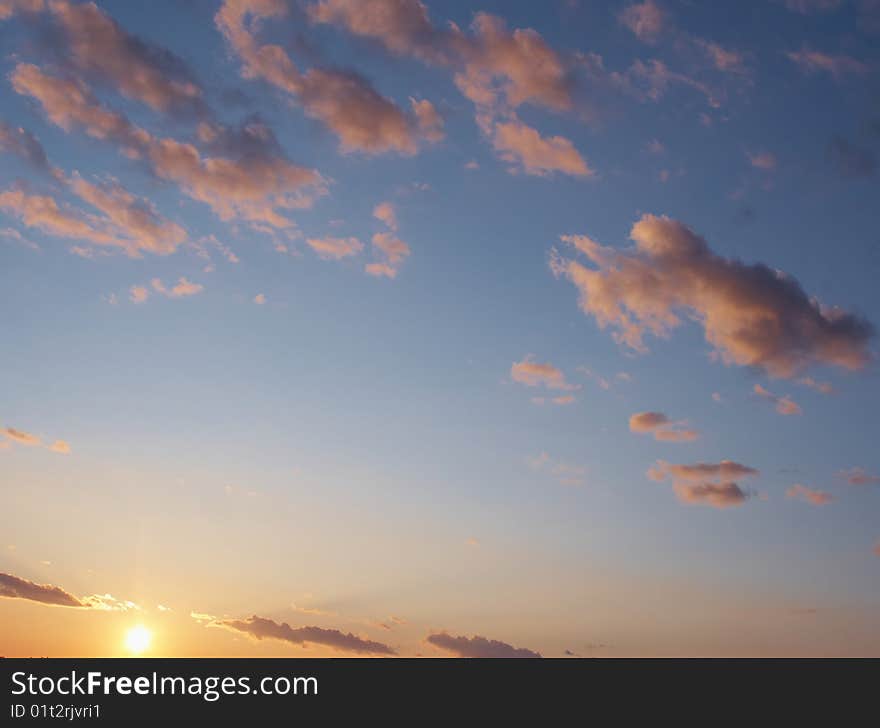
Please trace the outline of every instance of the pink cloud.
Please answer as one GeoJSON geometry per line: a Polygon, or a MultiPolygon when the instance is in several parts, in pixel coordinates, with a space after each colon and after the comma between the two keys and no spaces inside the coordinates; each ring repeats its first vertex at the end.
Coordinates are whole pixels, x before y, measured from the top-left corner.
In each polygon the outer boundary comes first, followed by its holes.
{"type": "Polygon", "coordinates": [[[803,414],[802,410],[799,405],[787,396],[778,396],[768,390],[759,384],[755,384],[753,390],[756,395],[773,403],[777,412],[782,415],[799,415],[803,414]]]}
{"type": "Polygon", "coordinates": [[[798,499],[817,506],[826,505],[832,501],[832,495],[823,491],[815,490],[801,484],[795,484],[786,490],[786,497],[792,499],[798,499]]]}
{"type": "Polygon", "coordinates": [[[664,413],[647,411],[633,414],[629,420],[629,429],[635,433],[648,433],[653,435],[655,440],[667,442],[690,442],[699,438],[699,432],[685,427],[686,423],[673,421],[664,413]]]}
{"type": "Polygon", "coordinates": [[[512,364],[510,372],[512,380],[530,387],[543,386],[552,390],[574,390],[580,388],[568,382],[563,372],[549,362],[541,363],[534,361],[534,356],[530,355],[520,361],[512,364]]]}
{"type": "Polygon", "coordinates": [[[351,71],[315,68],[302,73],[281,46],[261,44],[257,38],[257,24],[261,21],[280,19],[287,15],[287,5],[280,0],[226,0],[215,16],[216,25],[243,63],[243,75],[248,78],[260,78],[290,94],[301,104],[306,114],[317,119],[339,137],[342,151],[356,151],[371,154],[394,152],[409,155],[416,153],[420,140],[437,141],[442,138],[442,119],[429,101],[413,101],[409,114],[383,96],[363,77],[351,71]]]}
{"type": "Polygon", "coordinates": [[[550,263],[552,272],[573,282],[580,293],[579,304],[583,312],[594,317],[601,328],[613,328],[615,340],[636,352],[646,352],[645,336],[668,337],[682,322],[681,313],[701,325],[706,338],[724,364],[759,367],[774,377],[793,378],[812,364],[834,365],[847,369],[861,369],[873,358],[868,346],[875,332],[871,323],[839,308],[826,306],[807,294],[793,277],[761,264],[749,264],[715,255],[704,240],[685,225],[667,217],[644,215],[632,228],[633,249],[621,250],[602,246],[583,235],[562,236],[562,240],[590,260],[594,269],[552,251],[550,263]]]}
{"type": "Polygon", "coordinates": [[[656,42],[664,30],[665,22],[665,14],[658,4],[652,0],[646,0],[642,2],[627,6],[618,17],[619,21],[636,35],[640,40],[650,43],[656,42]]]}
{"type": "Polygon", "coordinates": [[[786,56],[800,68],[804,73],[811,74],[824,71],[839,80],[848,75],[861,75],[867,73],[870,69],[866,64],[850,56],[829,54],[804,48],[799,51],[786,52],[786,56]]]}
{"type": "Polygon", "coordinates": [[[363,244],[355,237],[342,238],[328,237],[322,238],[310,238],[306,240],[307,244],[322,258],[326,260],[338,260],[342,258],[357,255],[363,250],[363,244]]]}
{"type": "Polygon", "coordinates": [[[648,471],[647,476],[656,481],[671,480],[675,494],[681,502],[689,504],[702,504],[717,508],[740,506],[752,495],[735,481],[743,478],[758,476],[758,471],[750,467],[725,459],[719,463],[698,463],[690,465],[671,464],[664,461],[658,461],[648,471]]]}

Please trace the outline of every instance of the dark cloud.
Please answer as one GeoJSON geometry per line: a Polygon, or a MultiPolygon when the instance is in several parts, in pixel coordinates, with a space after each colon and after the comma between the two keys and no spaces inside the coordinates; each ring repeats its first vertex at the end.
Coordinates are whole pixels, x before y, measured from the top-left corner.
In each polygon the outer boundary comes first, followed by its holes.
{"type": "Polygon", "coordinates": [[[478,635],[470,638],[465,636],[455,636],[444,633],[436,633],[428,636],[426,640],[429,644],[454,654],[460,657],[473,658],[540,658],[541,654],[525,648],[517,648],[507,643],[496,640],[491,640],[478,635]]]}
{"type": "Polygon", "coordinates": [[[0,120],[0,151],[12,154],[22,159],[39,171],[52,175],[52,169],[45,151],[38,139],[29,131],[20,127],[13,127],[0,120]]]}
{"type": "Polygon", "coordinates": [[[185,62],[171,51],[129,33],[93,3],[76,4],[62,0],[56,0],[48,6],[66,44],[70,63],[80,72],[114,87],[124,95],[163,112],[204,113],[206,109],[202,97],[202,90],[185,62]]]}
{"type": "Polygon", "coordinates": [[[245,620],[225,619],[214,620],[210,625],[223,627],[248,634],[257,639],[275,639],[297,645],[316,644],[326,646],[339,651],[361,654],[382,655],[392,655],[396,654],[392,648],[379,642],[364,639],[352,633],[344,633],[335,629],[329,629],[313,626],[307,626],[295,628],[286,623],[278,623],[272,620],[255,615],[245,620]]]}
{"type": "Polygon", "coordinates": [[[0,573],[0,597],[24,599],[50,605],[73,607],[86,607],[87,605],[76,597],[57,586],[46,584],[40,584],[6,573],[0,573]]]}

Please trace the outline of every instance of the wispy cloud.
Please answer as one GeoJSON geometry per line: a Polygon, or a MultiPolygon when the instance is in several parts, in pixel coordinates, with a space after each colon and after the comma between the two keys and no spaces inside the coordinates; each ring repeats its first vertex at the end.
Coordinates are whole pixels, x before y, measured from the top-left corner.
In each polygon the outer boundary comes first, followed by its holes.
{"type": "Polygon", "coordinates": [[[541,658],[540,653],[524,648],[517,648],[507,643],[477,635],[472,637],[462,636],[455,636],[442,632],[429,635],[426,639],[427,643],[444,651],[450,652],[459,657],[470,658],[541,658]]]}
{"type": "Polygon", "coordinates": [[[775,394],[759,384],[754,384],[753,391],[755,395],[772,403],[779,414],[784,415],[799,415],[803,414],[801,407],[788,396],[780,396],[775,394]]]}
{"type": "Polygon", "coordinates": [[[352,633],[345,633],[336,629],[329,629],[313,626],[307,626],[294,628],[286,623],[280,623],[255,615],[246,619],[212,619],[207,622],[208,626],[220,627],[244,633],[258,640],[273,639],[300,646],[311,644],[320,645],[342,652],[349,653],[388,656],[396,654],[392,648],[382,643],[360,637],[352,633]]]}

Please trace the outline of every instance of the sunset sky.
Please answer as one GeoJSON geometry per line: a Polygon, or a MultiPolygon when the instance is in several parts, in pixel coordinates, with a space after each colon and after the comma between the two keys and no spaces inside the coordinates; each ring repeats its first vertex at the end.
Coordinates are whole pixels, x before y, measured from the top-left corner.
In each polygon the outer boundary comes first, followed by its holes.
{"type": "Polygon", "coordinates": [[[64,0],[0,0],[0,308],[0,655],[324,656],[788,656],[880,654],[880,399],[875,327],[880,321],[880,2],[873,0],[620,1],[212,0],[83,3],[64,0]]]}

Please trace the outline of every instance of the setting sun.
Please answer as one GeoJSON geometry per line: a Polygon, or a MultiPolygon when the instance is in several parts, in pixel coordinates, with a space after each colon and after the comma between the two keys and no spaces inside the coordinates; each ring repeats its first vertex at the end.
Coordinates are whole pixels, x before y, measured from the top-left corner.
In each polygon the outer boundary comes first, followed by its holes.
{"type": "Polygon", "coordinates": [[[152,633],[142,625],[138,625],[128,630],[125,636],[125,647],[131,653],[137,655],[144,653],[149,648],[152,638],[152,633]]]}

